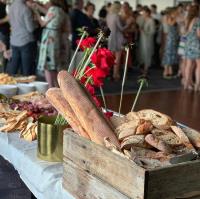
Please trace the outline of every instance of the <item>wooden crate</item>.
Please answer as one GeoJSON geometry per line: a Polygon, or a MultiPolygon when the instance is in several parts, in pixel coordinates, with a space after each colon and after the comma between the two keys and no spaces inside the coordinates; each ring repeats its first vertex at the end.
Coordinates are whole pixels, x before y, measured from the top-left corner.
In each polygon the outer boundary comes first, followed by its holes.
{"type": "Polygon", "coordinates": [[[167,199],[184,198],[182,195],[186,194],[185,198],[192,196],[196,196],[195,199],[200,199],[200,161],[195,161],[154,169],[146,170],[142,168],[125,158],[115,154],[105,148],[83,138],[68,130],[64,133],[64,164],[63,187],[77,199],[167,199]]]}

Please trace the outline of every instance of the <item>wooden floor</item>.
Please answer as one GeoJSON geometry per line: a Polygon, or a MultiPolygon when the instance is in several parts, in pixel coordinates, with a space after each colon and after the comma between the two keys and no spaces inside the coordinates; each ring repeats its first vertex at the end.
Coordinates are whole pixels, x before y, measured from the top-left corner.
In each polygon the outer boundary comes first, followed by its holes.
{"type": "MultiPolygon", "coordinates": [[[[145,109],[149,108],[154,109],[169,115],[170,116],[175,120],[179,122],[189,126],[190,127],[200,131],[200,93],[196,93],[188,91],[180,90],[176,91],[169,91],[153,92],[149,92],[143,93],[140,97],[137,105],[135,110],[145,109]]],[[[131,95],[129,94],[124,96],[123,100],[122,113],[124,114],[128,113],[131,109],[135,95],[131,95]]],[[[118,112],[119,103],[120,99],[120,96],[107,96],[106,99],[108,107],[109,108],[118,112]]]]}

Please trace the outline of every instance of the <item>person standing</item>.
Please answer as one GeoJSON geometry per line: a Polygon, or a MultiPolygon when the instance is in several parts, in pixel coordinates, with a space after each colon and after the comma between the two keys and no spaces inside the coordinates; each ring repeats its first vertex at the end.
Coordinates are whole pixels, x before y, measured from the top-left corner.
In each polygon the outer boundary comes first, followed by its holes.
{"type": "Polygon", "coordinates": [[[85,7],[85,13],[87,16],[90,23],[90,36],[96,36],[98,33],[98,29],[100,28],[98,20],[94,17],[95,7],[95,5],[93,3],[89,2],[88,2],[85,7]]]}
{"type": "Polygon", "coordinates": [[[80,37],[80,32],[78,32],[78,29],[83,28],[83,27],[90,28],[90,22],[86,14],[85,15],[82,11],[84,4],[83,0],[75,0],[74,7],[74,8],[70,14],[72,29],[72,49],[75,50],[77,46],[77,41],[80,37]]]}
{"type": "Polygon", "coordinates": [[[0,0],[0,40],[5,44],[8,49],[9,45],[9,41],[10,31],[10,26],[8,21],[8,17],[6,11],[6,1],[4,0],[0,0]]]}
{"type": "Polygon", "coordinates": [[[37,4],[36,5],[35,15],[39,23],[43,28],[42,37],[40,48],[39,58],[38,65],[38,70],[46,72],[45,73],[45,78],[49,85],[49,88],[58,86],[57,79],[57,72],[59,67],[61,67],[61,45],[63,33],[67,25],[66,20],[66,14],[64,11],[64,5],[62,1],[63,0],[50,0],[46,5],[47,9],[46,10],[37,4]],[[46,12],[44,19],[42,19],[38,11],[39,10],[42,12],[46,12]]]}
{"type": "MultiPolygon", "coordinates": [[[[74,2],[74,6],[70,14],[71,25],[72,43],[72,54],[74,54],[77,47],[77,42],[80,38],[81,37],[80,34],[79,29],[84,28],[84,26],[89,34],[91,29],[91,24],[89,19],[87,15],[82,11],[84,6],[84,1],[82,0],[75,0],[74,2]]],[[[71,66],[70,71],[71,72],[77,67],[81,60],[83,55],[83,52],[79,51],[77,53],[74,61],[71,66]]]]}
{"type": "MultiPolygon", "coordinates": [[[[124,30],[124,36],[126,40],[127,44],[134,44],[134,40],[135,32],[137,27],[136,26],[136,20],[133,16],[133,12],[131,7],[130,6],[128,2],[124,2],[122,5],[121,12],[121,19],[124,24],[126,24],[128,20],[129,21],[131,22],[128,27],[124,30]]],[[[133,67],[133,59],[132,55],[133,53],[133,47],[130,54],[129,53],[128,63],[128,67],[131,68],[133,67]]],[[[123,54],[122,59],[124,63],[125,60],[125,52],[123,52],[123,54]]]]}
{"type": "Polygon", "coordinates": [[[154,21],[151,16],[151,12],[149,8],[148,7],[144,7],[143,10],[143,16],[142,14],[143,19],[144,20],[139,23],[140,29],[140,38],[139,45],[140,63],[143,67],[144,65],[143,74],[143,75],[147,75],[148,71],[148,68],[151,66],[152,58],[154,51],[154,41],[155,25],[154,21]]]}
{"type": "Polygon", "coordinates": [[[130,24],[131,23],[129,19],[129,22],[128,20],[126,25],[123,25],[121,21],[119,13],[120,13],[121,8],[121,4],[117,2],[114,2],[111,7],[110,10],[109,14],[107,16],[107,23],[109,30],[110,28],[111,33],[108,40],[108,47],[115,55],[116,59],[115,63],[116,62],[113,69],[113,78],[115,81],[119,81],[120,79],[120,67],[122,54],[123,48],[126,42],[123,32],[130,24]]]}
{"type": "Polygon", "coordinates": [[[0,49],[1,53],[0,51],[0,66],[2,66],[3,71],[5,70],[6,62],[6,61],[3,56],[4,52],[9,48],[9,42],[10,30],[10,26],[8,22],[8,19],[6,11],[6,1],[4,0],[0,0],[0,43],[1,41],[4,46],[4,49],[0,49]]]}
{"type": "Polygon", "coordinates": [[[199,11],[199,7],[196,5],[190,7],[188,13],[186,21],[186,36],[185,53],[186,63],[185,72],[185,76],[184,89],[189,89],[189,90],[193,89],[193,85],[195,90],[196,91],[200,91],[200,26],[199,11]],[[195,84],[194,86],[193,79],[193,74],[195,68],[195,84]],[[195,67],[195,63],[196,65],[196,70],[195,67]]]}
{"type": "Polygon", "coordinates": [[[169,29],[167,34],[166,43],[164,51],[164,55],[163,57],[162,64],[164,67],[163,77],[166,78],[171,78],[173,74],[173,69],[176,64],[178,64],[178,50],[179,38],[178,25],[176,19],[176,8],[172,8],[171,11],[169,11],[167,18],[167,22],[169,29]]]}
{"type": "Polygon", "coordinates": [[[8,16],[11,27],[11,37],[10,41],[12,52],[12,57],[10,63],[8,64],[7,71],[9,74],[13,75],[17,74],[21,65],[21,74],[25,76],[34,74],[35,73],[36,61],[36,52],[37,48],[33,33],[35,28],[35,26],[31,9],[27,6],[25,0],[15,0],[11,5],[10,7],[8,16]]]}

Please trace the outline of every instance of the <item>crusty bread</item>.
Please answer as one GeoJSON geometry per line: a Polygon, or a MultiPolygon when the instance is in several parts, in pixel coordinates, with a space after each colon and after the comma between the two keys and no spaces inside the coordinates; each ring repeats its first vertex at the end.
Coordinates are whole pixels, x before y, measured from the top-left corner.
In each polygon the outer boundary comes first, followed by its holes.
{"type": "Polygon", "coordinates": [[[121,144],[121,148],[124,149],[128,150],[132,148],[131,147],[135,146],[145,148],[151,148],[149,144],[147,144],[145,140],[145,136],[143,135],[132,135],[134,136],[130,136],[126,138],[125,138],[121,144]]]}
{"type": "Polygon", "coordinates": [[[191,143],[189,139],[182,129],[179,127],[175,126],[171,126],[171,128],[175,134],[179,137],[181,141],[188,149],[195,150],[193,145],[191,143]]]}
{"type": "Polygon", "coordinates": [[[88,134],[92,141],[98,144],[103,145],[104,145],[104,137],[108,137],[111,143],[112,143],[119,148],[120,144],[114,132],[114,130],[107,119],[102,112],[96,105],[94,101],[86,90],[84,86],[83,86],[71,75],[66,71],[61,71],[58,75],[58,82],[60,86],[61,91],[64,97],[69,104],[80,123],[84,130],[85,129],[86,129],[88,134]]]}
{"type": "Polygon", "coordinates": [[[150,134],[146,136],[145,139],[146,142],[155,148],[165,153],[170,154],[172,152],[172,148],[167,144],[166,143],[155,136],[151,134],[150,134]]]}
{"type": "Polygon", "coordinates": [[[46,92],[46,96],[49,101],[67,121],[73,129],[75,132],[84,137],[88,139],[90,139],[89,135],[88,134],[85,130],[81,125],[79,121],[71,107],[68,102],[67,102],[62,94],[61,90],[58,88],[51,88],[46,92]]]}
{"type": "Polygon", "coordinates": [[[141,134],[148,134],[153,128],[153,126],[151,122],[149,121],[144,121],[137,127],[136,132],[136,134],[140,135],[141,134]]]}
{"type": "Polygon", "coordinates": [[[127,137],[135,134],[137,128],[140,123],[140,121],[138,120],[135,120],[131,121],[124,123],[117,128],[116,131],[118,135],[119,140],[122,140],[127,137]]]}
{"type": "Polygon", "coordinates": [[[131,152],[129,152],[129,156],[130,156],[132,160],[135,157],[143,157],[152,159],[156,159],[161,160],[163,161],[168,159],[168,154],[166,154],[162,152],[157,152],[150,149],[147,149],[139,147],[132,147],[131,150],[131,152]]]}
{"type": "Polygon", "coordinates": [[[158,138],[168,144],[172,146],[178,146],[182,144],[182,143],[178,136],[171,131],[167,130],[156,129],[156,128],[152,130],[151,133],[158,138]]]}
{"type": "Polygon", "coordinates": [[[126,122],[126,118],[125,117],[121,117],[113,115],[110,119],[112,124],[113,125],[115,129],[121,125],[126,122]]]}
{"type": "Polygon", "coordinates": [[[140,118],[141,119],[148,120],[152,122],[153,126],[159,129],[169,129],[171,125],[173,125],[174,122],[173,121],[170,117],[164,114],[154,110],[150,109],[147,109],[139,111],[138,110],[137,114],[140,118]]]}
{"type": "Polygon", "coordinates": [[[197,131],[192,129],[186,128],[181,129],[184,131],[182,132],[186,132],[185,133],[189,139],[190,141],[195,147],[200,148],[200,132],[197,131]]]}
{"type": "Polygon", "coordinates": [[[130,112],[125,116],[127,121],[140,120],[139,116],[138,116],[137,112],[130,112]]]}

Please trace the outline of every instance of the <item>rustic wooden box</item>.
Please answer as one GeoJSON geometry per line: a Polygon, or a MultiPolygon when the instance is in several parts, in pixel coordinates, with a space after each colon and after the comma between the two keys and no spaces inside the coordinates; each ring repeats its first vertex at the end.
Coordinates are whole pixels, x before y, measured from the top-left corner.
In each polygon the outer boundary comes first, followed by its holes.
{"type": "Polygon", "coordinates": [[[191,198],[200,199],[200,161],[193,161],[176,165],[169,166],[162,168],[147,170],[143,169],[127,159],[113,153],[105,148],[83,138],[75,134],[74,132],[67,130],[64,135],[64,164],[63,187],[77,199],[166,199],[185,198],[196,195],[191,198]]]}

